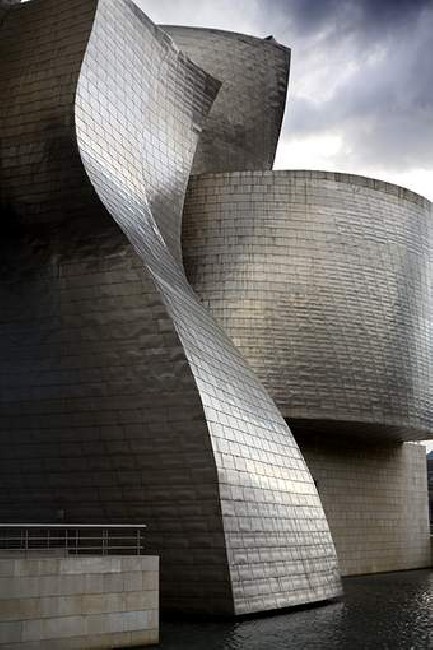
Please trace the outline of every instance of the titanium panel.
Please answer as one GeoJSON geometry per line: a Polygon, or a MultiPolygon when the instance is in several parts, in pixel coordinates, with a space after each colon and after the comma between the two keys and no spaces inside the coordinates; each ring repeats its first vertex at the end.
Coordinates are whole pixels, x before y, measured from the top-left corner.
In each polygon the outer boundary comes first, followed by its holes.
{"type": "MultiPolygon", "coordinates": [[[[83,0],[37,0],[13,10],[2,28],[1,76],[5,131],[1,141],[2,191],[0,385],[0,516],[3,521],[54,521],[60,514],[66,521],[147,523],[146,547],[161,554],[161,597],[165,608],[233,612],[215,463],[201,400],[176,331],[152,279],[123,234],[101,204],[88,179],[79,156],[75,128],[75,100],[78,77],[98,4],[83,0]],[[56,55],[61,42],[63,57],[56,55]]],[[[209,96],[202,101],[208,106],[216,89],[210,79],[209,96]]],[[[152,25],[144,33],[152,43],[152,25]]]]}
{"type": "Polygon", "coordinates": [[[358,176],[316,171],[280,171],[193,176],[185,204],[183,241],[186,271],[192,285],[273,397],[285,418],[293,422],[296,431],[318,433],[324,436],[335,434],[402,440],[424,439],[432,435],[432,236],[431,205],[426,199],[394,185],[358,176]]]}
{"type": "Polygon", "coordinates": [[[182,203],[200,126],[219,85],[178,51],[171,41],[130,1],[37,0],[13,10],[3,26],[6,60],[2,74],[9,125],[2,152],[3,213],[8,230],[6,273],[2,280],[3,323],[1,440],[0,509],[3,518],[53,518],[56,509],[64,510],[69,521],[144,521],[149,524],[148,546],[162,554],[162,597],[166,606],[222,613],[244,613],[326,599],[341,593],[335,552],[318,494],[298,448],[280,414],[228,339],[198,302],[182,271],[179,238],[182,203]],[[84,166],[105,207],[91,187],[78,156],[77,142],[84,166]],[[57,44],[65,44],[64,56],[58,56],[57,44]],[[122,230],[140,255],[135,255],[122,230]]]}
{"type": "Polygon", "coordinates": [[[210,111],[199,140],[192,170],[194,174],[209,172],[221,172],[272,169],[285,106],[290,66],[290,50],[271,39],[262,39],[242,34],[219,30],[163,25],[162,29],[169,33],[182,50],[196,63],[222,82],[222,87],[210,111]]]}
{"type": "Polygon", "coordinates": [[[194,98],[199,81],[175,71],[183,58],[176,53],[160,57],[163,66],[176,61],[174,75],[163,69],[155,73],[156,82],[162,86],[149,93],[151,64],[145,59],[155,57],[155,44],[149,45],[132,24],[124,30],[134,38],[125,37],[117,26],[131,22],[131,14],[125,11],[129,4],[113,0],[103,0],[99,4],[79,83],[76,109],[78,142],[85,167],[104,204],[125,232],[149,270],[172,318],[193,373],[204,409],[217,467],[222,514],[235,613],[244,613],[326,598],[340,593],[332,542],[315,487],[291,434],[275,407],[233,346],[198,302],[187,282],[181,264],[174,258],[159,231],[159,221],[171,222],[174,233],[179,232],[182,204],[196,139],[194,98]],[[138,72],[134,65],[131,69],[131,82],[119,88],[109,80],[127,77],[125,62],[141,60],[140,83],[132,83],[138,72]],[[156,218],[148,188],[170,200],[159,205],[156,218]],[[165,151],[168,142],[170,147],[164,158],[166,165],[158,165],[158,154],[165,151]],[[149,124],[150,134],[143,128],[143,123],[149,124]],[[127,155],[129,166],[121,164],[127,155]],[[102,161],[99,151],[106,154],[102,161]]]}

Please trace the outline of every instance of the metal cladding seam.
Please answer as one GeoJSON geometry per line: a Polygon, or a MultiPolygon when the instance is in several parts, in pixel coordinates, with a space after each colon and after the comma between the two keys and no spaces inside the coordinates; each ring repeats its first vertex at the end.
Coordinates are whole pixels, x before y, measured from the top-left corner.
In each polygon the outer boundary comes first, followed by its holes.
{"type": "Polygon", "coordinates": [[[106,207],[126,234],[152,275],[175,325],[194,376],[203,405],[216,462],[235,613],[244,613],[326,599],[340,593],[335,552],[323,510],[312,479],[296,444],[278,411],[227,337],[198,302],[185,277],[181,263],[172,255],[160,231],[160,221],[169,229],[170,220],[174,234],[179,232],[183,199],[197,137],[195,113],[207,107],[195,105],[197,83],[203,84],[203,73],[195,72],[169,40],[128,0],[100,0],[78,83],[76,114],[78,144],[87,173],[106,207]],[[164,57],[155,62],[155,41],[148,41],[149,30],[155,40],[164,43],[164,57]]]}

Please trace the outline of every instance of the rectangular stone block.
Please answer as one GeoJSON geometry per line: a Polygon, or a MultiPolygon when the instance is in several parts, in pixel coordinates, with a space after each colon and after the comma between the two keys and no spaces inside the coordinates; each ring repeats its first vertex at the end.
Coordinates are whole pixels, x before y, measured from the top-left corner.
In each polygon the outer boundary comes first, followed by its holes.
{"type": "Polygon", "coordinates": [[[2,649],[15,648],[22,650],[41,650],[92,647],[111,647],[154,642],[158,641],[159,609],[158,559],[142,556],[132,557],[107,557],[100,558],[69,558],[65,561],[18,559],[3,559],[1,566],[3,575],[0,579],[0,642],[2,649]],[[42,575],[36,575],[38,567],[42,575]]]}

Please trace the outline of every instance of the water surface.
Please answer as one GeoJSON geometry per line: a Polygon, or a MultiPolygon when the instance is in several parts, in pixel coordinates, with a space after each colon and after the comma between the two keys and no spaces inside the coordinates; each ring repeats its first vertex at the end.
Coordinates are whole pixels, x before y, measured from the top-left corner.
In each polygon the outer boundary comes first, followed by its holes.
{"type": "Polygon", "coordinates": [[[215,622],[161,621],[161,649],[166,650],[285,650],[289,649],[316,650],[356,649],[369,650],[404,650],[433,649],[433,572],[429,570],[417,570],[343,579],[344,600],[322,606],[253,619],[215,622]]]}

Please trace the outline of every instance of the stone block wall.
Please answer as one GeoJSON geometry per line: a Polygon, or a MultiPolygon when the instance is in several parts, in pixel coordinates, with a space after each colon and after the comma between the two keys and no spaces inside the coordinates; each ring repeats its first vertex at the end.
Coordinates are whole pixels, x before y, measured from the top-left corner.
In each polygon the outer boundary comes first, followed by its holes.
{"type": "Polygon", "coordinates": [[[391,445],[368,445],[341,439],[332,443],[309,440],[303,441],[298,439],[304,456],[317,485],[333,536],[342,576],[418,568],[430,566],[430,549],[428,515],[426,493],[426,467],[424,446],[410,443],[391,445]]]}
{"type": "Polygon", "coordinates": [[[42,649],[91,648],[111,648],[116,646],[145,645],[159,642],[159,558],[155,556],[107,556],[95,558],[0,558],[0,645],[3,650],[18,648],[22,650],[42,649]]]}

